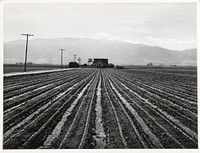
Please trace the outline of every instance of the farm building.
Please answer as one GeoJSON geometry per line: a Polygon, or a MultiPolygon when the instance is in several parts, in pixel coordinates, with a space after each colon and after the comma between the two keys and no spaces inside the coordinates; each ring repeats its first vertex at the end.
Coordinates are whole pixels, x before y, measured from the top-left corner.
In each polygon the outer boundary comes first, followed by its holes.
{"type": "Polygon", "coordinates": [[[108,59],[96,59],[98,58],[94,59],[93,64],[94,67],[100,68],[104,68],[108,67],[108,59]]]}

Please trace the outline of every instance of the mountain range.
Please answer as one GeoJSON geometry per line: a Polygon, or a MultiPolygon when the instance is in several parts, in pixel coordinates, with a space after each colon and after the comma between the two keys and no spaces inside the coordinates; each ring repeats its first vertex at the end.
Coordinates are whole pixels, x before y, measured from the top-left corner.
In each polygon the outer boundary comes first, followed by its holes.
{"type": "MultiPolygon", "coordinates": [[[[177,65],[184,65],[197,66],[197,48],[179,51],[175,50],[171,50],[157,46],[151,46],[143,44],[136,44],[115,40],[94,39],[84,38],[62,38],[46,39],[42,38],[38,39],[29,40],[28,53],[28,62],[41,63],[60,64],[60,53],[59,49],[64,48],[64,64],[68,64],[69,62],[74,60],[74,54],[81,58],[81,63],[87,63],[88,58],[107,58],[110,63],[122,65],[145,65],[150,62],[154,64],[177,65]]],[[[15,63],[24,62],[25,46],[25,40],[17,40],[5,43],[4,44],[4,63],[15,63]]]]}

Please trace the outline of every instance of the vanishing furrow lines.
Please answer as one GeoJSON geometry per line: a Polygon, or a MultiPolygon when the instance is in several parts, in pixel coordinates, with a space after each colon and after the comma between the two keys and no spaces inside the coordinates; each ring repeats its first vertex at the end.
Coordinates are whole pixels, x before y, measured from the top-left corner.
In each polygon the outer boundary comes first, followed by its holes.
{"type": "MultiPolygon", "coordinates": [[[[156,92],[157,94],[153,93],[140,86],[139,86],[135,83],[129,82],[131,83],[126,85],[128,85],[132,88],[130,89],[133,89],[139,92],[139,91],[147,93],[152,97],[163,101],[162,107],[164,103],[166,106],[167,107],[173,110],[176,109],[175,112],[176,113],[177,113],[177,109],[179,109],[182,113],[181,117],[182,116],[185,116],[186,119],[187,118],[192,116],[196,121],[197,115],[193,112],[191,111],[192,107],[185,107],[187,108],[183,107],[185,108],[181,107],[186,105],[181,104],[183,105],[181,106],[177,104],[173,103],[167,99],[160,97],[160,95],[157,95],[162,93],[158,92],[156,92]],[[186,116],[184,115],[188,115],[186,116]],[[136,90],[137,89],[139,90],[136,90]]],[[[127,82],[127,79],[126,81],[121,78],[118,78],[118,80],[120,80],[124,82],[127,82]]]]}
{"type": "Polygon", "coordinates": [[[41,88],[39,88],[33,91],[31,91],[27,94],[16,96],[17,97],[10,100],[4,100],[4,113],[8,112],[7,111],[6,109],[11,109],[12,107],[16,107],[17,105],[21,105],[29,103],[26,101],[28,101],[49,91],[50,90],[54,89],[58,89],[64,85],[61,84],[69,84],[69,85],[75,81],[77,79],[77,81],[82,79],[84,77],[83,76],[76,78],[75,76],[76,79],[70,79],[70,80],[68,79],[58,80],[58,82],[54,82],[51,86],[49,85],[44,86],[41,88]],[[47,88],[44,88],[45,87],[47,88]]]}
{"type": "MultiPolygon", "coordinates": [[[[156,106],[152,104],[146,100],[145,99],[145,103],[150,105],[153,109],[156,109],[156,111],[159,111],[162,118],[163,118],[163,115],[165,119],[171,122],[171,124],[172,128],[174,128],[181,132],[183,136],[184,134],[187,139],[189,138],[191,140],[187,140],[191,142],[189,143],[188,141],[187,143],[181,142],[184,143],[186,147],[188,146],[192,146],[192,144],[195,148],[196,144],[196,140],[194,139],[197,139],[197,135],[196,133],[192,131],[188,128],[183,125],[177,120],[173,118],[173,117],[166,113],[161,109],[160,109],[156,106]],[[189,145],[186,144],[188,143],[189,145]],[[175,127],[174,125],[175,123],[175,127]]],[[[122,91],[122,88],[117,88],[123,92],[125,96],[126,93],[123,91],[132,91],[130,90],[131,89],[127,90],[128,86],[127,88],[123,83],[123,87],[126,87],[126,89],[122,91]]],[[[131,101],[133,101],[133,97],[131,98],[127,95],[131,101]]],[[[144,104],[141,109],[144,108],[146,108],[144,104]]],[[[182,142],[184,139],[186,138],[182,139],[182,142]]],[[[141,98],[141,97],[142,96],[138,97],[141,98]]],[[[144,99],[145,98],[141,99],[144,100],[144,99]]],[[[160,121],[159,118],[158,121],[160,121]]],[[[169,133],[171,132],[170,130],[169,132],[169,133]]],[[[181,141],[180,138],[179,141],[181,141]]],[[[117,82],[116,80],[115,83],[117,82]]],[[[138,93],[137,95],[139,96],[138,93]]],[[[138,99],[137,101],[139,102],[138,99]]],[[[135,103],[138,104],[140,103],[135,103]]],[[[181,137],[180,135],[179,137],[181,137]]],[[[173,129],[170,129],[171,130],[173,129]]]]}
{"type": "Polygon", "coordinates": [[[97,73],[95,79],[89,87],[89,89],[87,95],[85,95],[84,100],[79,107],[73,120],[64,137],[59,145],[60,150],[61,149],[64,148],[77,148],[80,146],[80,142],[78,141],[82,140],[82,138],[84,135],[84,131],[85,133],[87,129],[90,112],[91,104],[93,100],[93,97],[95,93],[95,89],[97,85],[98,79],[98,74],[100,73],[97,73]],[[80,138],[81,136],[81,140],[80,138]]]}
{"type": "MultiPolygon", "coordinates": [[[[156,92],[159,92],[160,94],[164,93],[164,94],[169,96],[178,100],[184,101],[184,102],[189,103],[188,105],[194,104],[194,108],[196,108],[197,104],[196,106],[196,102],[193,102],[183,98],[184,97],[180,97],[176,95],[176,97],[173,93],[173,95],[171,94],[167,91],[162,91],[161,89],[157,88],[153,88],[152,85],[147,85],[146,82],[147,82],[145,79],[145,82],[138,79],[135,79],[135,77],[133,82],[133,77],[127,77],[127,75],[120,75],[120,78],[126,79],[125,80],[135,84],[136,85],[144,86],[148,89],[150,89],[156,92]]],[[[183,104],[186,105],[185,103],[183,104]]]]}
{"type": "MultiPolygon", "coordinates": [[[[115,112],[115,115],[117,119],[119,125],[118,127],[120,130],[120,134],[123,139],[123,143],[125,147],[132,148],[148,148],[148,147],[144,140],[140,134],[138,130],[131,119],[130,120],[130,116],[127,113],[122,105],[119,100],[116,96],[113,90],[109,84],[108,79],[104,73],[104,80],[104,84],[105,90],[109,99],[109,103],[110,102],[112,107],[115,112]],[[117,116],[117,112],[121,116],[125,113],[125,114],[133,129],[126,130],[125,133],[129,131],[130,133],[125,135],[127,140],[126,141],[123,135],[122,129],[120,125],[119,120],[117,116]],[[113,97],[114,98],[116,102],[112,102],[111,97],[113,97]],[[120,108],[122,108],[123,112],[123,113],[120,113],[119,109],[120,108]],[[121,106],[119,107],[118,109],[117,104],[121,106]],[[134,133],[131,133],[132,130],[133,130],[134,133]],[[116,109],[115,108],[116,106],[116,109]]],[[[123,121],[124,120],[127,118],[123,117],[123,121]]],[[[125,127],[124,131],[125,129],[126,129],[125,127]]]]}
{"type": "Polygon", "coordinates": [[[62,85],[56,87],[51,90],[50,90],[45,93],[34,98],[30,100],[25,103],[26,105],[19,107],[14,110],[11,111],[6,114],[4,114],[4,131],[5,131],[10,128],[10,127],[15,125],[21,121],[36,110],[50,101],[54,98],[54,100],[59,98],[62,94],[62,93],[66,93],[66,88],[70,89],[73,85],[73,87],[77,85],[77,84],[78,79],[76,82],[74,81],[69,84],[70,83],[66,83],[62,85]],[[21,111],[22,110],[24,111],[21,111]]]}
{"type": "Polygon", "coordinates": [[[154,147],[159,148],[163,148],[163,147],[161,143],[158,138],[154,135],[144,121],[134,109],[126,100],[121,94],[117,91],[112,82],[110,82],[110,84],[112,88],[117,94],[121,101],[129,110],[133,115],[142,128],[144,132],[144,133],[148,135],[150,140],[154,146],[154,147]]]}
{"type": "MultiPolygon", "coordinates": [[[[71,90],[69,93],[67,93],[68,91],[67,91],[61,95],[58,96],[57,101],[55,98],[55,102],[51,101],[49,102],[50,107],[43,112],[41,112],[39,116],[33,118],[35,119],[33,120],[19,131],[14,134],[11,135],[11,140],[10,138],[6,140],[8,141],[4,141],[4,147],[9,146],[10,142],[14,148],[17,147],[19,147],[19,143],[21,144],[26,139],[30,137],[31,133],[35,134],[33,132],[34,128],[36,130],[38,126],[44,124],[45,118],[49,117],[51,112],[51,114],[57,110],[56,108],[60,107],[59,109],[63,108],[65,104],[66,105],[70,105],[70,102],[64,102],[66,98],[68,99],[67,101],[74,99],[76,97],[72,94],[78,93],[84,86],[87,82],[86,80],[90,81],[91,76],[83,80],[79,85],[78,91],[77,89],[78,85],[75,89],[69,88],[69,90],[71,90]],[[22,137],[22,136],[25,137],[24,139],[18,142],[17,142],[15,140],[22,137]],[[12,144],[12,140],[13,140],[16,142],[14,144],[12,144]],[[69,97],[67,96],[70,95],[68,96],[73,95],[71,97],[69,97]],[[66,93],[68,94],[66,96],[65,93],[66,93]],[[31,130],[32,132],[29,131],[31,130]],[[23,134],[26,133],[28,134],[23,134]],[[43,117],[44,119],[42,119],[43,117]],[[53,110],[55,111],[52,111],[53,110]]],[[[58,110],[56,114],[59,114],[58,110]]],[[[55,115],[54,115],[55,117],[57,116],[55,115]]],[[[75,85],[76,87],[76,84],[75,85]]]]}
{"type": "Polygon", "coordinates": [[[86,90],[93,80],[91,80],[83,89],[79,94],[77,98],[75,99],[71,105],[67,110],[60,121],[56,126],[52,132],[47,138],[44,142],[42,146],[39,147],[41,148],[52,148],[50,147],[54,145],[52,145],[61,134],[63,126],[64,126],[64,124],[67,120],[71,114],[74,109],[77,105],[81,98],[83,97],[86,90]]]}
{"type": "MultiPolygon", "coordinates": [[[[97,97],[95,109],[96,113],[95,124],[95,135],[93,136],[94,140],[95,138],[96,144],[95,148],[100,149],[101,149],[105,148],[106,144],[105,139],[106,136],[104,130],[102,118],[102,103],[101,105],[102,101],[101,88],[102,80],[100,75],[100,78],[97,89],[97,97]]],[[[81,147],[81,144],[80,145],[81,147]]]]}
{"type": "MultiPolygon", "coordinates": [[[[151,74],[149,73],[147,73],[143,71],[142,73],[146,73],[146,75],[140,74],[130,73],[130,71],[124,71],[126,72],[121,71],[120,73],[128,77],[129,78],[133,78],[137,80],[139,80],[145,83],[145,82],[152,81],[153,81],[153,84],[160,84],[160,85],[169,87],[171,89],[178,90],[176,91],[181,91],[185,93],[187,93],[190,88],[195,88],[196,90],[196,86],[193,86],[188,88],[188,86],[186,87],[180,86],[180,83],[177,83],[177,80],[176,82],[172,82],[172,80],[168,81],[163,81],[165,80],[160,81],[159,79],[157,80],[155,80],[155,75],[152,76],[152,78],[151,78],[151,74]],[[185,89],[184,91],[182,90],[185,89]],[[176,86],[178,87],[175,87],[176,86]]],[[[194,93],[189,93],[192,94],[194,93]]]]}
{"type": "MultiPolygon", "coordinates": [[[[11,91],[7,92],[5,88],[4,92],[4,100],[9,100],[7,99],[12,98],[16,95],[19,96],[21,94],[26,94],[26,93],[31,91],[32,90],[36,89],[45,85],[49,85],[47,84],[58,82],[64,80],[69,80],[69,81],[74,79],[75,78],[81,77],[80,76],[80,74],[73,72],[73,73],[69,75],[70,74],[64,75],[64,73],[61,77],[59,74],[54,78],[48,77],[43,77],[40,81],[34,80],[33,79],[31,83],[26,83],[25,81],[25,85],[22,87],[18,85],[17,84],[16,88],[12,89],[11,91]]],[[[14,84],[13,86],[15,87],[14,84]]]]}
{"type": "Polygon", "coordinates": [[[5,91],[4,91],[5,93],[22,88],[31,86],[37,83],[42,82],[43,82],[56,79],[60,77],[61,78],[66,76],[67,77],[71,75],[69,74],[75,74],[78,72],[74,71],[64,71],[55,73],[54,72],[43,74],[39,74],[20,76],[15,76],[14,78],[12,77],[5,77],[4,80],[4,87],[5,91]],[[12,81],[10,82],[9,80],[11,79],[12,81]],[[17,78],[17,80],[13,79],[16,78],[17,78]],[[9,85],[7,85],[8,83],[9,82],[9,85]],[[45,81],[44,79],[45,77],[45,81]]]}

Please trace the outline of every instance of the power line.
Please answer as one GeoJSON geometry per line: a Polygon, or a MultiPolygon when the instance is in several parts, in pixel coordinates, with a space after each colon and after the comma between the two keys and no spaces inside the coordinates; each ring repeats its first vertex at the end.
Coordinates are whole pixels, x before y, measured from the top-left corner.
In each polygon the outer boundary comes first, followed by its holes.
{"type": "Polygon", "coordinates": [[[63,68],[63,51],[66,49],[59,49],[61,52],[61,68],[63,68]]]}
{"type": "Polygon", "coordinates": [[[35,36],[32,34],[20,34],[26,36],[27,37],[26,42],[25,55],[25,61],[24,68],[24,72],[26,72],[26,69],[27,57],[28,43],[28,37],[31,36],[35,36]]]}

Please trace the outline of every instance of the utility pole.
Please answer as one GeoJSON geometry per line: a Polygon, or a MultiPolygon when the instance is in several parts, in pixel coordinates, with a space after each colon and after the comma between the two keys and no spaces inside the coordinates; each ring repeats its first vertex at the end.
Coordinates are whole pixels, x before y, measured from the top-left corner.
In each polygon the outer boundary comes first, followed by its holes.
{"type": "Polygon", "coordinates": [[[81,58],[80,57],[78,58],[79,64],[80,66],[81,63],[81,58]]]}
{"type": "Polygon", "coordinates": [[[61,52],[61,70],[63,67],[63,51],[66,49],[59,49],[61,52]]]}
{"type": "Polygon", "coordinates": [[[74,57],[74,62],[76,62],[76,56],[78,55],[73,55],[74,57]]]}
{"type": "Polygon", "coordinates": [[[25,73],[26,71],[27,56],[28,44],[28,37],[31,36],[35,36],[32,34],[20,34],[26,36],[27,37],[26,42],[25,56],[24,70],[25,73]]]}

